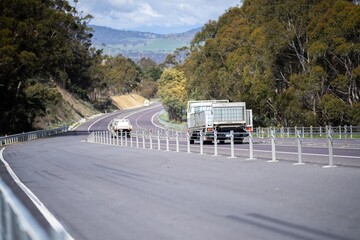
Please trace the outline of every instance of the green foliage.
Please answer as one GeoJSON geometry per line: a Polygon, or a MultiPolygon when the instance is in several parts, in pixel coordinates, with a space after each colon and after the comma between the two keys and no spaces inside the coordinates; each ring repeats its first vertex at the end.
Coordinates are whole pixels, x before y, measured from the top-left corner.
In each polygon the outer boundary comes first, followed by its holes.
{"type": "Polygon", "coordinates": [[[42,114],[46,104],[55,104],[57,98],[53,96],[53,85],[56,84],[76,93],[82,97],[87,98],[86,90],[93,84],[89,69],[96,54],[90,48],[91,31],[87,26],[90,16],[81,17],[77,12],[66,0],[49,1],[31,0],[1,0],[0,5],[0,110],[2,114],[0,121],[0,133],[19,132],[32,129],[32,120],[36,114],[42,114]]]}
{"type": "Polygon", "coordinates": [[[271,124],[294,125],[353,124],[358,111],[360,79],[360,5],[356,5],[352,1],[336,0],[279,0],[275,1],[261,0],[244,0],[242,7],[231,8],[216,21],[209,21],[192,41],[191,54],[183,65],[176,67],[184,70],[187,80],[187,93],[191,99],[229,99],[233,101],[246,101],[248,107],[252,108],[257,124],[264,125],[271,124]]]}
{"type": "Polygon", "coordinates": [[[165,69],[159,81],[159,89],[158,94],[165,109],[168,113],[170,120],[181,121],[185,113],[186,104],[185,87],[186,80],[184,75],[181,71],[174,69],[165,69]]]}

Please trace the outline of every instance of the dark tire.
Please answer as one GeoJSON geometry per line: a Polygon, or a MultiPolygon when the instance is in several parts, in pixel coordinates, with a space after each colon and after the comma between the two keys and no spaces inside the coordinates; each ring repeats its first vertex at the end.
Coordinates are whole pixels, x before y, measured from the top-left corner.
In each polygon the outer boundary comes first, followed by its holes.
{"type": "Polygon", "coordinates": [[[192,139],[190,139],[190,144],[194,144],[195,141],[192,139]]]}

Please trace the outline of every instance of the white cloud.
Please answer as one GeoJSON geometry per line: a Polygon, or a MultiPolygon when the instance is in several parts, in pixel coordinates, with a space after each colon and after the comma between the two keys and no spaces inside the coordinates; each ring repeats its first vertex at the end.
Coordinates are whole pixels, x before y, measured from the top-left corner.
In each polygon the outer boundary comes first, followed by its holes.
{"type": "Polygon", "coordinates": [[[166,0],[168,1],[160,0],[79,0],[77,7],[79,12],[83,11],[84,14],[92,14],[94,17],[90,24],[100,25],[120,29],[146,30],[151,28],[158,32],[176,32],[176,29],[189,29],[202,25],[211,19],[215,20],[229,8],[240,4],[240,0],[166,0]]]}

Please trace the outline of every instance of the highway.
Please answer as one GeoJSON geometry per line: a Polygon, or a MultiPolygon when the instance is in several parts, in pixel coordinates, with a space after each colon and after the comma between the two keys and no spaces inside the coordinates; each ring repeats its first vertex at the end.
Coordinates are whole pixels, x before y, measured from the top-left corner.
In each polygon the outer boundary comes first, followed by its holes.
{"type": "MultiPolygon", "coordinates": [[[[82,125],[72,134],[37,140],[12,145],[5,148],[2,156],[19,178],[38,198],[75,239],[289,239],[360,239],[360,168],[356,166],[360,154],[357,148],[346,149],[342,148],[336,149],[335,153],[356,164],[351,167],[321,168],[322,163],[316,161],[320,154],[326,154],[326,148],[311,146],[303,149],[304,153],[319,154],[306,157],[315,162],[300,166],[293,166],[292,154],[297,150],[291,144],[278,145],[279,150],[284,153],[278,155],[280,161],[276,163],[267,163],[269,146],[265,139],[254,144],[256,160],[246,161],[248,144],[236,144],[236,158],[229,158],[229,144],[219,145],[221,156],[212,156],[213,145],[205,145],[205,155],[200,155],[198,151],[199,143],[192,145],[192,153],[114,146],[86,142],[87,131],[106,130],[111,119],[117,116],[129,118],[135,128],[151,128],[162,127],[155,116],[163,109],[159,104],[150,107],[121,111],[97,118],[82,125]]],[[[0,165],[0,174],[36,217],[44,226],[48,224],[29,199],[13,181],[2,165],[0,165]]],[[[186,143],[181,142],[183,149],[186,143]]]]}

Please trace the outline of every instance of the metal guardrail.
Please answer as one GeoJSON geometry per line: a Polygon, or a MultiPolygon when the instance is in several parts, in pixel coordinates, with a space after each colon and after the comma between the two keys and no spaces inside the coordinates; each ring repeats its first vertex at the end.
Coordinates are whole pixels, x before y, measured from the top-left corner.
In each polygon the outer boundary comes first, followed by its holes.
{"type": "Polygon", "coordinates": [[[46,130],[35,131],[12,135],[0,137],[0,147],[8,145],[19,142],[23,142],[40,138],[43,138],[55,135],[66,132],[67,132],[69,127],[65,126],[63,127],[54,129],[46,130]]]}
{"type": "Polygon", "coordinates": [[[34,240],[51,239],[47,232],[42,228],[26,208],[22,204],[2,180],[0,177],[0,239],[4,240],[21,239],[32,239],[34,240]]]}
{"type": "Polygon", "coordinates": [[[297,134],[299,130],[302,138],[327,138],[327,132],[331,130],[333,138],[344,139],[349,138],[347,139],[360,138],[360,126],[349,126],[343,125],[345,126],[335,126],[315,127],[309,126],[311,127],[296,127],[298,126],[292,127],[269,127],[265,128],[261,127],[254,128],[254,135],[259,138],[271,138],[271,131],[274,130],[276,138],[297,138],[297,134]]]}
{"type": "MultiPolygon", "coordinates": [[[[277,138],[275,129],[271,130],[269,138],[258,138],[249,131],[248,143],[249,147],[248,150],[244,149],[235,149],[234,145],[235,141],[235,136],[233,131],[229,132],[230,138],[230,145],[229,154],[231,158],[235,158],[235,150],[248,152],[247,156],[242,155],[242,157],[248,157],[249,160],[254,159],[254,152],[265,152],[262,150],[254,150],[254,144],[263,144],[270,140],[271,152],[270,162],[278,162],[277,154],[285,154],[276,150],[276,145],[290,145],[297,146],[297,160],[295,165],[300,165],[304,164],[302,157],[312,155],[308,153],[302,153],[302,147],[308,146],[312,147],[317,146],[328,149],[328,154],[316,154],[318,159],[320,155],[324,158],[327,158],[326,165],[331,167],[335,166],[333,148],[335,147],[348,148],[360,148],[360,139],[356,138],[350,139],[340,139],[334,138],[334,133],[330,127],[324,134],[324,138],[312,139],[303,139],[301,130],[297,130],[295,138],[291,138],[287,141],[277,138]]],[[[162,150],[168,151],[171,149],[177,152],[181,151],[191,153],[190,133],[186,132],[148,129],[137,129],[129,134],[114,135],[108,131],[97,131],[93,132],[88,136],[87,141],[88,142],[119,146],[124,146],[162,150]],[[182,145],[179,144],[181,140],[182,145]]],[[[200,134],[200,143],[195,151],[204,154],[204,146],[205,142],[202,134],[200,134]]],[[[215,140],[213,146],[214,156],[218,155],[218,137],[214,135],[215,140]]],[[[339,163],[339,165],[360,167],[358,163],[349,161],[339,163]]],[[[267,158],[264,155],[260,158],[267,158]]],[[[289,154],[294,155],[291,151],[289,154]]]]}

